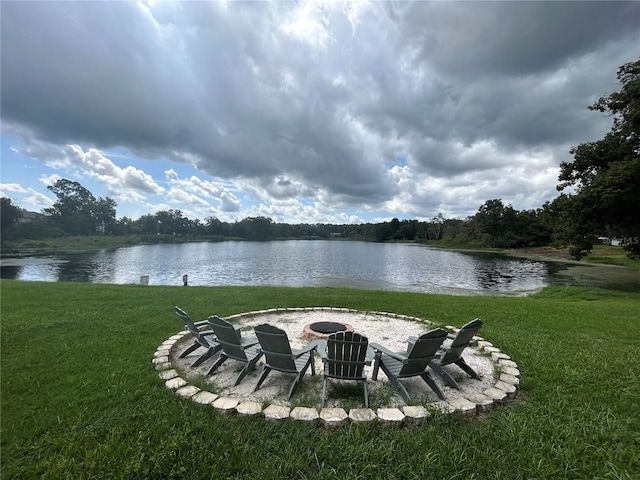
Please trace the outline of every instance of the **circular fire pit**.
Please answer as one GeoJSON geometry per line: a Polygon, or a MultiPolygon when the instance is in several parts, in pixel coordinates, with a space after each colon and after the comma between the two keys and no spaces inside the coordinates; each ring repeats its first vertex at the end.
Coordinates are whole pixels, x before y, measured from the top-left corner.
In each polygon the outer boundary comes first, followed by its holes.
{"type": "Polygon", "coordinates": [[[331,334],[342,331],[353,331],[353,328],[350,324],[338,322],[321,321],[305,325],[303,332],[305,340],[309,341],[327,339],[331,334]]]}

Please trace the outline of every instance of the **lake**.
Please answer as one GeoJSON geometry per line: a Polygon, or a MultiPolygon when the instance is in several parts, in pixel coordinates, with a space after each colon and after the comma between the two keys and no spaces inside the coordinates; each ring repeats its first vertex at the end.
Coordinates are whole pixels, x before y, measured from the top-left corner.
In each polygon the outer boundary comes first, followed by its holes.
{"type": "MultiPolygon", "coordinates": [[[[304,287],[318,287],[322,286],[462,295],[527,295],[551,284],[579,284],[610,287],[597,282],[602,275],[576,275],[570,270],[576,268],[589,272],[587,268],[503,256],[442,250],[414,244],[324,240],[292,240],[266,242],[229,241],[214,243],[201,242],[174,244],[143,245],[94,252],[61,253],[50,256],[3,260],[1,271],[2,278],[30,281],[63,281],[120,284],[140,283],[142,276],[149,276],[149,285],[183,285],[183,275],[188,275],[188,284],[194,286],[238,286],[261,285],[304,287]]],[[[640,286],[636,273],[628,282],[620,282],[620,274],[610,275],[615,288],[638,291],[640,286]]]]}

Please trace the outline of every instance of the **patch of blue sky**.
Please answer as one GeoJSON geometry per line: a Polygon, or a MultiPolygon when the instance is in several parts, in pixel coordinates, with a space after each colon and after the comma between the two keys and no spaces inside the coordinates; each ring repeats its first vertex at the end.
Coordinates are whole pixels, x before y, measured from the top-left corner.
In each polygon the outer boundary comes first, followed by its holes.
{"type": "Polygon", "coordinates": [[[298,200],[302,205],[307,206],[315,206],[319,201],[320,200],[316,197],[300,197],[298,200]]]}
{"type": "Polygon", "coordinates": [[[401,167],[405,167],[408,165],[408,161],[406,157],[407,156],[398,156],[393,160],[389,160],[385,161],[385,167],[389,170],[397,166],[401,167]]]}
{"type": "Polygon", "coordinates": [[[38,210],[37,205],[28,200],[35,192],[39,192],[50,198],[55,199],[54,195],[43,188],[42,177],[55,174],[55,169],[48,167],[43,161],[21,155],[18,150],[20,143],[17,138],[9,135],[2,135],[0,150],[2,160],[0,170],[0,183],[11,187],[2,189],[2,195],[13,200],[19,207],[38,210]]]}

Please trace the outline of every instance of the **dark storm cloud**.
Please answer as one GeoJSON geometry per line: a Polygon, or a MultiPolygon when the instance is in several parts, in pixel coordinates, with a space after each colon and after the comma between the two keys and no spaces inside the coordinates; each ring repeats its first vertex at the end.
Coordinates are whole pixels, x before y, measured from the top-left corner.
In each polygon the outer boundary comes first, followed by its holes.
{"type": "Polygon", "coordinates": [[[570,146],[600,136],[610,121],[587,111],[586,107],[615,86],[615,69],[638,56],[639,2],[458,2],[374,3],[367,5],[266,2],[157,2],[149,6],[138,2],[4,2],[2,6],[2,125],[34,138],[60,144],[80,144],[103,148],[121,146],[140,156],[190,162],[214,177],[257,179],[261,185],[273,185],[274,195],[323,195],[345,205],[423,202],[415,191],[403,192],[408,200],[399,200],[404,184],[420,189],[420,175],[440,178],[503,170],[526,150],[545,150],[557,165],[570,146]],[[400,157],[412,173],[388,172],[400,157]],[[293,179],[297,188],[273,184],[275,178],[293,179]]]}
{"type": "Polygon", "coordinates": [[[193,134],[186,126],[194,120],[199,108],[188,77],[182,76],[175,86],[181,94],[173,91],[172,80],[176,74],[175,52],[141,16],[141,12],[133,3],[61,2],[8,2],[3,5],[2,30],[2,108],[5,119],[28,125],[38,137],[55,142],[85,142],[103,147],[122,145],[135,149],[158,147],[158,155],[165,147],[186,143],[193,134]]]}
{"type": "Polygon", "coordinates": [[[416,56],[445,71],[460,75],[481,75],[488,72],[510,75],[526,75],[549,71],[562,67],[566,61],[592,52],[611,42],[628,39],[635,31],[635,50],[628,53],[637,55],[638,41],[637,33],[640,23],[640,7],[637,2],[547,1],[477,2],[468,1],[464,2],[436,2],[425,4],[419,2],[411,4],[401,17],[404,36],[416,50],[416,56]]]}

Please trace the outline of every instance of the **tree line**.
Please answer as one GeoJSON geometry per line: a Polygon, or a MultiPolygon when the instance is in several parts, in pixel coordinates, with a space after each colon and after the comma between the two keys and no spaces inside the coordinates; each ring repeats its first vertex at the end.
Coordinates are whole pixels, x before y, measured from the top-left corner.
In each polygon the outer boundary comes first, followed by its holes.
{"type": "Polygon", "coordinates": [[[2,241],[58,237],[68,235],[129,235],[154,236],[159,240],[168,237],[214,240],[230,239],[263,240],[294,238],[336,238],[378,241],[410,241],[433,242],[451,246],[510,248],[550,246],[568,247],[573,258],[580,259],[591,250],[598,236],[621,238],[631,256],[640,256],[640,61],[621,66],[617,76],[622,86],[620,91],[601,98],[589,109],[613,116],[613,126],[602,140],[582,144],[570,150],[575,160],[560,164],[558,191],[573,191],[564,193],[537,209],[519,211],[499,199],[487,200],[475,214],[464,219],[446,219],[441,213],[428,221],[393,219],[387,222],[359,224],[295,224],[277,223],[266,217],[250,217],[234,222],[225,222],[211,216],[203,221],[186,218],[181,211],[170,209],[143,216],[136,220],[125,217],[116,220],[116,202],[110,198],[97,198],[79,183],[62,178],[47,188],[58,197],[55,203],[29,222],[18,222],[23,213],[7,198],[1,198],[2,241]]]}
{"type": "Polygon", "coordinates": [[[115,203],[112,199],[97,199],[79,183],[61,179],[49,188],[58,196],[58,200],[40,216],[26,223],[17,223],[22,213],[7,198],[2,198],[3,239],[32,239],[58,237],[68,235],[117,235],[174,236],[213,240],[220,239],[270,240],[292,238],[335,238],[377,241],[432,241],[455,245],[513,248],[548,245],[553,239],[553,219],[548,206],[537,210],[519,211],[497,199],[487,201],[481,206],[476,214],[464,220],[446,218],[441,214],[428,221],[393,219],[387,222],[359,224],[298,224],[278,223],[267,217],[250,217],[234,222],[225,222],[211,216],[203,222],[198,219],[192,220],[184,216],[180,210],[167,210],[145,215],[136,220],[125,217],[116,220],[115,203]]]}

